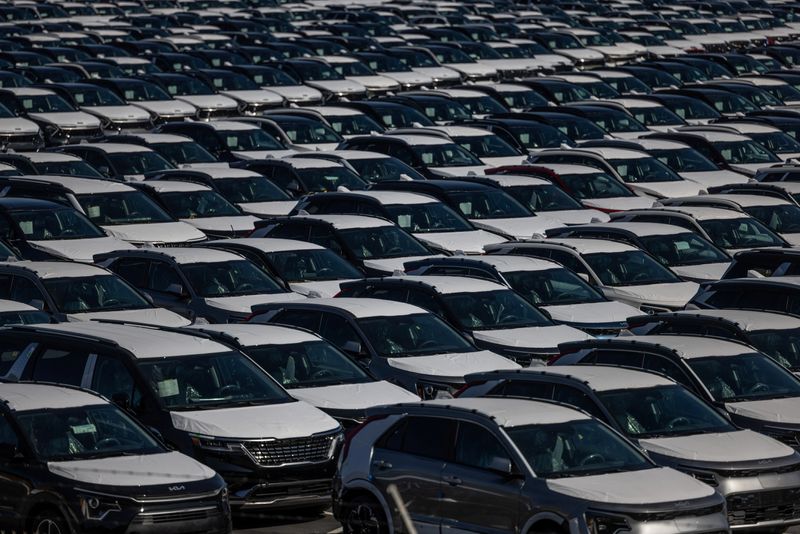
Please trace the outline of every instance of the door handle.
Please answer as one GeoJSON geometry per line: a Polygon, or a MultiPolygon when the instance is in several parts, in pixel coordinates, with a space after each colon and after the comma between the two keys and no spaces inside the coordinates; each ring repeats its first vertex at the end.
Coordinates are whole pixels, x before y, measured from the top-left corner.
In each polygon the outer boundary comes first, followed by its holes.
{"type": "Polygon", "coordinates": [[[372,462],[373,466],[383,470],[384,469],[390,469],[392,468],[392,464],[388,462],[381,460],[377,460],[372,462]]]}
{"type": "Polygon", "coordinates": [[[456,476],[444,475],[443,480],[452,486],[456,486],[461,485],[463,481],[458,477],[456,476]]]}

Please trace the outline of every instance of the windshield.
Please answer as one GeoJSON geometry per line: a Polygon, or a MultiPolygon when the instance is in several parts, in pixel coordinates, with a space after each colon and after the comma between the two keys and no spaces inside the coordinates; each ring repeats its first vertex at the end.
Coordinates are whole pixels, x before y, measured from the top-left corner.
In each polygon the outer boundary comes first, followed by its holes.
{"type": "Polygon", "coordinates": [[[745,208],[745,211],[750,215],[766,225],[772,230],[777,233],[800,233],[800,207],[794,204],[780,204],[778,205],[754,206],[745,208]]]}
{"type": "Polygon", "coordinates": [[[146,300],[121,278],[110,274],[97,276],[48,279],[43,280],[44,287],[54,302],[58,311],[65,313],[83,313],[152,308],[151,304],[146,300]]]}
{"type": "Polygon", "coordinates": [[[286,148],[272,137],[259,128],[251,129],[224,131],[220,131],[219,134],[223,139],[227,148],[233,151],[250,151],[281,150],[286,148]]]}
{"type": "Polygon", "coordinates": [[[293,86],[300,85],[299,82],[284,72],[277,69],[260,69],[249,74],[254,82],[263,87],[278,86],[293,86]]]}
{"type": "Polygon", "coordinates": [[[220,194],[209,190],[202,190],[198,191],[170,192],[160,194],[160,198],[171,215],[178,219],[190,219],[212,217],[237,216],[241,214],[236,207],[223,198],[220,194]]]}
{"type": "Polygon", "coordinates": [[[762,352],[773,358],[782,365],[793,370],[800,369],[800,329],[793,329],[771,330],[762,330],[748,333],[747,342],[762,352]]]}
{"type": "Polygon", "coordinates": [[[214,163],[218,161],[207,150],[197,143],[192,141],[187,141],[183,142],[174,142],[154,144],[149,145],[152,149],[156,151],[174,166],[183,164],[206,163],[214,163]]]}
{"type": "Polygon", "coordinates": [[[182,270],[194,292],[201,296],[206,298],[279,293],[284,292],[283,288],[264,271],[249,261],[245,260],[231,260],[231,261],[211,263],[196,263],[183,265],[182,270]]]}
{"type": "MultiPolygon", "coordinates": [[[[551,424],[513,427],[504,429],[538,477],[548,479],[570,477],[582,477],[610,473],[643,470],[653,468],[652,464],[631,445],[600,422],[588,419],[579,419],[573,421],[551,424]]],[[[583,417],[577,413],[575,417],[583,417]]]]}
{"type": "Polygon", "coordinates": [[[503,113],[508,110],[504,107],[493,98],[489,96],[481,96],[479,97],[467,97],[459,98],[458,101],[471,113],[476,115],[483,114],[488,114],[503,113]]]}
{"type": "Polygon", "coordinates": [[[113,225],[170,222],[174,220],[144,194],[138,191],[131,191],[127,192],[89,195],[77,195],[76,197],[83,210],[91,221],[98,225],[113,225]]]}
{"type": "Polygon", "coordinates": [[[125,102],[109,90],[100,88],[91,88],[93,89],[79,90],[74,91],[70,94],[78,106],[120,106],[125,105],[125,102]]]}
{"type": "Polygon", "coordinates": [[[145,174],[174,168],[169,162],[156,152],[146,151],[141,152],[134,152],[114,153],[106,154],[114,168],[118,169],[121,174],[128,175],[145,174]]]}
{"type": "Polygon", "coordinates": [[[18,99],[26,113],[40,113],[67,112],[77,111],[74,107],[61,97],[54,94],[43,94],[45,95],[20,96],[18,99]]]}
{"type": "Polygon", "coordinates": [[[638,250],[630,250],[630,251],[589,254],[584,255],[585,260],[604,285],[613,286],[627,286],[668,283],[681,282],[677,276],[645,253],[638,250]]]}
{"type": "Polygon", "coordinates": [[[350,76],[375,76],[375,72],[359,61],[351,61],[353,62],[341,63],[336,62],[332,64],[332,68],[337,72],[345,77],[350,76]]]}
{"type": "Polygon", "coordinates": [[[345,187],[351,190],[366,190],[367,184],[353,172],[345,167],[336,165],[328,167],[320,168],[298,169],[296,171],[305,185],[309,192],[318,192],[335,191],[340,187],[345,187]]]}
{"type": "Polygon", "coordinates": [[[372,119],[361,113],[353,115],[328,115],[325,117],[335,132],[340,135],[357,135],[362,134],[367,135],[376,132],[383,132],[384,128],[372,119]]]}
{"type": "Polygon", "coordinates": [[[565,83],[553,83],[545,85],[551,92],[557,103],[564,103],[591,99],[591,93],[583,87],[575,84],[565,83]]]}
{"type": "Polygon", "coordinates": [[[41,311],[34,311],[16,311],[0,312],[0,326],[35,324],[41,324],[53,322],[49,313],[41,311]]]}
{"type": "Polygon", "coordinates": [[[150,383],[154,392],[168,410],[195,410],[207,408],[221,408],[245,405],[260,405],[293,402],[286,392],[260,368],[250,360],[240,353],[231,351],[223,353],[139,360],[139,368],[150,383]]]}
{"type": "Polygon", "coordinates": [[[283,279],[290,283],[297,282],[324,281],[332,280],[355,279],[363,278],[363,274],[336,253],[327,249],[305,249],[270,253],[269,260],[274,271],[283,279]]]}
{"type": "Polygon", "coordinates": [[[759,353],[751,353],[732,356],[696,358],[687,360],[690,367],[708,390],[714,399],[721,402],[731,402],[792,397],[800,397],[800,382],[797,378],[771,358],[759,353]]]}
{"type": "Polygon", "coordinates": [[[507,106],[512,108],[525,109],[547,105],[547,100],[536,92],[532,90],[514,91],[501,91],[500,93],[507,106]]]}
{"type": "Polygon", "coordinates": [[[536,148],[555,148],[559,147],[563,144],[574,146],[575,144],[570,137],[560,130],[552,126],[541,124],[534,126],[511,126],[510,130],[520,144],[527,149],[536,148]]]}
{"type": "Polygon", "coordinates": [[[247,178],[232,178],[215,180],[215,184],[220,192],[229,202],[236,203],[248,203],[291,200],[290,196],[277,186],[262,176],[256,176],[247,178]]]}
{"type": "Polygon", "coordinates": [[[39,162],[33,164],[38,174],[47,175],[62,175],[100,178],[104,177],[100,173],[84,161],[78,160],[71,160],[69,161],[39,162]]]}
{"type": "Polygon", "coordinates": [[[518,150],[496,135],[491,134],[489,135],[483,135],[468,137],[459,137],[454,139],[458,144],[479,158],[488,157],[506,157],[521,156],[518,150]]]}
{"type": "Polygon", "coordinates": [[[312,62],[302,62],[292,63],[291,65],[299,74],[304,81],[316,81],[339,80],[343,80],[344,76],[330,66],[320,61],[316,61],[312,62]]]}
{"type": "Polygon", "coordinates": [[[408,234],[397,227],[393,225],[368,228],[358,228],[343,230],[339,232],[342,239],[357,259],[372,259],[430,255],[430,251],[408,234]]]}
{"type": "Polygon", "coordinates": [[[613,77],[607,80],[608,84],[617,91],[622,94],[636,93],[643,94],[648,94],[652,93],[652,89],[637,78],[632,76],[627,77],[613,77]]]}
{"type": "Polygon", "coordinates": [[[707,172],[720,170],[717,166],[695,149],[686,147],[688,148],[658,150],[658,149],[649,150],[650,154],[672,169],[677,172],[707,172]]]}
{"type": "Polygon", "coordinates": [[[557,268],[538,271],[503,272],[503,276],[511,287],[529,302],[537,306],[558,305],[564,305],[581,303],[602,302],[606,300],[603,296],[577,275],[565,268],[557,268]]]}
{"type": "Polygon", "coordinates": [[[489,189],[485,190],[463,191],[454,192],[450,194],[451,201],[457,204],[463,216],[469,219],[487,219],[510,218],[529,217],[533,215],[509,194],[501,190],[489,189]]]}
{"type": "Polygon", "coordinates": [[[586,46],[611,46],[613,43],[607,38],[600,34],[585,34],[578,37],[582,44],[586,46]]]}
{"type": "Polygon", "coordinates": [[[475,348],[464,338],[435,315],[429,313],[412,315],[368,318],[359,320],[359,325],[376,352],[383,357],[397,358],[459,352],[474,352],[475,348]]]}
{"type": "Polygon", "coordinates": [[[784,242],[780,238],[758,221],[752,218],[743,217],[735,219],[700,220],[699,224],[710,237],[713,243],[721,247],[730,249],[751,248],[774,246],[783,246],[784,242]]]}
{"type": "Polygon", "coordinates": [[[433,51],[436,60],[440,63],[444,64],[477,63],[469,55],[456,48],[448,49],[450,48],[438,48],[433,51]]]}
{"type": "Polygon", "coordinates": [[[755,133],[747,135],[752,139],[774,153],[778,154],[785,153],[800,153],[800,143],[793,137],[783,131],[778,132],[755,133]]]}
{"type": "Polygon", "coordinates": [[[654,107],[636,108],[630,110],[635,119],[646,126],[658,126],[681,125],[686,124],[677,114],[664,107],[654,107]]]}
{"type": "Polygon", "coordinates": [[[546,46],[551,50],[562,49],[578,49],[583,47],[579,41],[574,37],[566,35],[556,34],[549,34],[544,38],[546,46]]]}
{"type": "Polygon", "coordinates": [[[130,84],[122,83],[119,86],[124,97],[128,102],[149,101],[157,101],[172,100],[171,96],[155,84],[145,83],[136,83],[130,84]]]}
{"type": "Polygon", "coordinates": [[[441,203],[426,203],[419,204],[386,205],[385,208],[393,221],[401,228],[412,233],[473,231],[472,226],[449,207],[441,203]]]}
{"type": "Polygon", "coordinates": [[[459,326],[465,330],[480,330],[512,328],[534,326],[546,326],[552,324],[547,318],[527,301],[511,290],[493,290],[495,291],[455,293],[442,295],[442,300],[457,319],[459,326]]]}
{"type": "Polygon", "coordinates": [[[256,90],[260,87],[249,78],[241,74],[233,73],[226,73],[222,75],[209,76],[209,78],[213,87],[218,90],[223,91],[256,90]]]}
{"type": "Polygon", "coordinates": [[[630,197],[635,195],[615,178],[604,172],[568,175],[561,175],[560,179],[573,195],[579,199],[586,199],[630,197]]]}
{"type": "Polygon", "coordinates": [[[757,111],[758,107],[747,99],[737,94],[718,92],[720,93],[709,94],[709,98],[713,99],[713,104],[716,110],[722,113],[732,114],[735,113],[744,113],[757,111]]]}
{"type": "Polygon", "coordinates": [[[730,258],[714,245],[695,233],[687,231],[688,232],[666,236],[662,235],[643,236],[639,238],[646,250],[663,264],[669,266],[682,266],[714,263],[729,262],[730,258]]]}
{"type": "Polygon", "coordinates": [[[8,213],[22,232],[27,240],[38,241],[76,239],[106,237],[105,233],[94,225],[84,216],[77,211],[69,208],[57,209],[50,210],[12,211],[8,213]]]}
{"type": "Polygon", "coordinates": [[[398,159],[390,157],[380,157],[378,158],[351,159],[348,162],[358,173],[361,178],[369,182],[374,182],[402,180],[404,175],[416,180],[426,179],[421,174],[398,159]]]}
{"type": "Polygon", "coordinates": [[[433,167],[481,166],[484,164],[477,158],[459,145],[454,143],[444,143],[442,144],[434,144],[414,145],[410,147],[426,166],[433,167]]]}
{"type": "Polygon", "coordinates": [[[643,158],[631,158],[612,160],[607,161],[626,183],[650,183],[659,182],[682,181],[682,178],[663,163],[654,157],[645,157],[643,158]]]}
{"type": "Polygon", "coordinates": [[[205,95],[211,95],[215,93],[208,85],[195,78],[187,76],[175,77],[165,81],[165,86],[168,93],[172,96],[205,95]]]}
{"type": "Polygon", "coordinates": [[[333,385],[366,383],[374,381],[359,366],[330,344],[324,341],[308,341],[303,343],[258,346],[245,348],[246,353],[271,376],[287,389],[329,386],[333,385]]]}
{"type": "Polygon", "coordinates": [[[425,116],[434,121],[450,121],[469,120],[471,117],[469,110],[458,102],[441,98],[434,98],[432,99],[423,99],[420,103],[425,116]]]}
{"type": "Polygon", "coordinates": [[[533,212],[540,212],[567,210],[580,210],[585,208],[566,193],[554,185],[531,185],[527,186],[506,187],[505,190],[515,199],[522,204],[528,207],[533,212]]]}
{"type": "Polygon", "coordinates": [[[591,121],[582,117],[566,116],[552,116],[547,118],[547,122],[559,130],[571,139],[578,141],[583,140],[604,139],[607,134],[604,130],[591,121]]]}
{"type": "Polygon", "coordinates": [[[734,164],[751,164],[774,163],[782,161],[777,156],[766,149],[760,144],[751,140],[742,140],[744,141],[722,142],[717,142],[713,143],[716,148],[727,163],[734,164]]]}
{"type": "Polygon", "coordinates": [[[639,122],[631,115],[627,113],[608,110],[604,110],[600,112],[589,111],[587,114],[595,124],[609,132],[648,132],[647,128],[639,122]]]}
{"type": "Polygon", "coordinates": [[[648,388],[642,388],[597,392],[598,397],[625,434],[637,439],[657,438],[718,432],[730,432],[736,430],[732,425],[712,408],[681,386],[673,385],[648,388]]]}
{"type": "Polygon", "coordinates": [[[16,414],[16,419],[23,434],[31,445],[39,459],[46,461],[67,461],[128,455],[145,455],[165,452],[163,448],[128,416],[123,411],[112,405],[102,404],[98,405],[20,412],[16,414]]]}
{"type": "Polygon", "coordinates": [[[593,96],[603,99],[610,98],[615,98],[620,96],[618,92],[612,87],[606,83],[601,81],[597,81],[595,82],[581,82],[580,86],[589,92],[593,96]]]}
{"type": "Polygon", "coordinates": [[[667,100],[666,105],[676,114],[681,118],[685,120],[690,119],[712,119],[719,118],[720,114],[713,108],[707,104],[699,100],[692,98],[667,100]]]}
{"type": "Polygon", "coordinates": [[[280,121],[280,127],[293,144],[338,143],[343,139],[330,127],[320,122],[309,121],[307,122],[302,122],[280,121]]]}

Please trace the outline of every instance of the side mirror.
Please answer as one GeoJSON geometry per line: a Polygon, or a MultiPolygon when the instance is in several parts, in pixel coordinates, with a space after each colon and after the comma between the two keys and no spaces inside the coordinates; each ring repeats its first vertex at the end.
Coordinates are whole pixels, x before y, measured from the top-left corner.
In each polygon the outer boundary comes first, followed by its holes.
{"type": "Polygon", "coordinates": [[[170,284],[166,289],[167,293],[180,297],[187,297],[188,295],[182,285],[178,284],[170,284]]]}
{"type": "Polygon", "coordinates": [[[35,300],[31,300],[28,304],[38,310],[43,311],[45,308],[45,302],[39,299],[33,299],[35,300]]]}
{"type": "Polygon", "coordinates": [[[489,469],[500,473],[507,474],[511,474],[513,469],[512,463],[509,458],[499,457],[492,457],[489,463],[489,469]]]}
{"type": "Polygon", "coordinates": [[[591,284],[591,280],[588,274],[586,273],[576,273],[578,276],[586,282],[591,284]]]}
{"type": "Polygon", "coordinates": [[[141,292],[141,296],[148,302],[152,305],[156,305],[154,303],[153,297],[150,294],[145,292],[141,292]]]}
{"type": "Polygon", "coordinates": [[[358,342],[354,341],[347,341],[342,348],[345,352],[358,356],[363,356],[363,351],[362,344],[358,342]]]}
{"type": "Polygon", "coordinates": [[[100,166],[96,168],[103,176],[110,177],[110,168],[106,166],[100,166]]]}

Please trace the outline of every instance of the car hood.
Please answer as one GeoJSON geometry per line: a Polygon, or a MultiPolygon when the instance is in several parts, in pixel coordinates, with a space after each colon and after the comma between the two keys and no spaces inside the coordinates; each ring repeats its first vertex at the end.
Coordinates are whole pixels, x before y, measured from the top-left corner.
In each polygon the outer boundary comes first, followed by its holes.
{"type": "Polygon", "coordinates": [[[358,83],[369,89],[388,90],[395,90],[400,88],[398,82],[389,77],[378,75],[376,76],[353,76],[347,77],[347,79],[358,83]]]}
{"type": "Polygon", "coordinates": [[[297,201],[293,200],[289,200],[285,201],[273,201],[263,202],[241,203],[237,205],[246,213],[261,216],[275,216],[288,215],[291,210],[296,206],[297,201]]]}
{"type": "Polygon", "coordinates": [[[102,226],[105,231],[115,237],[124,241],[135,243],[183,243],[202,240],[207,236],[193,226],[184,222],[169,222],[142,224],[131,224],[107,226],[102,226]]]}
{"type": "Polygon", "coordinates": [[[443,80],[460,80],[460,74],[456,71],[447,67],[421,67],[419,68],[413,68],[412,70],[426,76],[430,76],[432,79],[443,80]]]}
{"type": "Polygon", "coordinates": [[[780,235],[788,242],[794,247],[800,246],[800,233],[781,233],[780,235]]]}
{"type": "Polygon", "coordinates": [[[655,46],[647,46],[647,52],[660,56],[676,56],[681,55],[685,52],[680,48],[673,46],[657,45],[655,46]]]}
{"type": "Polygon", "coordinates": [[[279,105],[283,103],[284,99],[281,95],[272,91],[260,89],[256,90],[222,91],[221,94],[237,100],[239,100],[250,103],[268,104],[279,105]]]}
{"type": "Polygon", "coordinates": [[[303,85],[298,85],[296,86],[281,86],[269,87],[269,90],[274,92],[280,95],[289,101],[295,101],[299,102],[308,101],[318,101],[322,100],[322,93],[317,89],[303,85]]]}
{"type": "Polygon", "coordinates": [[[538,212],[539,215],[549,217],[556,220],[564,225],[587,224],[593,222],[608,222],[610,219],[609,215],[598,210],[590,209],[580,209],[578,210],[562,210],[556,211],[538,212]]]}
{"type": "Polygon", "coordinates": [[[739,430],[730,432],[716,433],[704,433],[687,436],[682,436],[639,440],[639,444],[646,450],[653,453],[674,458],[706,462],[743,462],[782,458],[793,455],[794,449],[772,438],[750,430],[739,430]]]}
{"type": "Polygon", "coordinates": [[[273,302],[286,302],[300,300],[305,298],[304,296],[293,292],[282,292],[278,293],[274,293],[251,295],[246,295],[222,297],[204,298],[205,304],[211,307],[230,312],[245,313],[252,313],[252,306],[273,302]]]}
{"type": "Polygon", "coordinates": [[[733,170],[742,172],[750,176],[754,175],[759,169],[770,167],[774,165],[778,165],[780,163],[777,162],[773,163],[767,163],[745,164],[741,164],[729,165],[733,170]]]}
{"type": "Polygon", "coordinates": [[[713,495],[715,490],[709,486],[689,476],[669,468],[654,468],[644,471],[636,471],[580,477],[573,477],[547,480],[547,485],[551,490],[580,499],[602,503],[625,504],[652,504],[699,499],[713,495]]]}
{"type": "Polygon", "coordinates": [[[716,171],[694,172],[683,172],[679,174],[686,180],[691,180],[700,184],[705,188],[717,186],[741,183],[748,183],[748,177],[742,174],[727,170],[720,170],[716,171]]]}
{"type": "Polygon", "coordinates": [[[321,387],[299,388],[293,388],[289,390],[291,395],[321,409],[342,410],[361,410],[380,405],[408,402],[419,401],[418,396],[398,386],[386,381],[378,381],[366,383],[334,385],[321,387]]]}
{"type": "Polygon", "coordinates": [[[445,66],[447,67],[463,73],[469,76],[494,76],[498,73],[495,68],[479,63],[446,63],[445,66]]]}
{"type": "Polygon", "coordinates": [[[187,102],[179,100],[161,100],[157,101],[146,101],[136,102],[134,105],[160,116],[193,116],[196,112],[196,108],[187,102]]]}
{"type": "Polygon", "coordinates": [[[582,204],[590,208],[595,208],[606,211],[622,211],[634,209],[641,209],[653,207],[654,199],[651,197],[633,196],[635,197],[617,197],[607,198],[585,199],[581,200],[582,204]]]}
{"type": "Polygon", "coordinates": [[[347,79],[343,80],[329,80],[311,81],[307,82],[309,86],[333,93],[344,94],[356,93],[361,94],[366,93],[366,87],[360,83],[347,79]]]}
{"type": "Polygon", "coordinates": [[[92,484],[112,486],[132,486],[137,487],[206,480],[215,476],[214,470],[181,453],[172,451],[166,453],[130,456],[118,456],[106,458],[68,461],[48,462],[47,467],[51,473],[72,480],[92,484]]]}
{"type": "Polygon", "coordinates": [[[68,315],[69,320],[89,321],[94,320],[111,320],[171,327],[182,327],[191,324],[191,321],[184,317],[167,309],[155,307],[140,309],[97,312],[83,313],[72,313],[68,315]]]}
{"type": "Polygon", "coordinates": [[[683,180],[679,181],[661,182],[632,183],[628,184],[632,189],[656,196],[671,198],[699,195],[698,194],[705,189],[696,182],[688,180],[683,180]]]}
{"type": "Polygon", "coordinates": [[[468,374],[478,372],[505,369],[516,369],[521,367],[511,360],[490,351],[478,351],[467,353],[450,353],[422,356],[395,358],[388,358],[387,363],[391,367],[417,375],[434,377],[443,380],[463,382],[463,377],[468,374]]]}
{"type": "Polygon", "coordinates": [[[640,304],[663,306],[675,309],[684,307],[689,300],[695,295],[699,286],[693,282],[680,282],[674,283],[647,284],[632,286],[604,287],[603,292],[610,298],[629,302],[635,305],[640,304]]]}
{"type": "Polygon", "coordinates": [[[726,403],[726,408],[733,414],[743,417],[776,423],[800,424],[800,397],[793,397],[789,398],[734,402],[726,403]]]}
{"type": "Polygon", "coordinates": [[[32,113],[28,113],[28,117],[35,120],[45,122],[56,125],[62,128],[100,128],[100,120],[96,117],[87,113],[78,111],[79,112],[32,113]]]}
{"type": "Polygon", "coordinates": [[[363,265],[367,268],[384,272],[391,274],[398,270],[403,271],[405,262],[432,257],[439,257],[439,255],[434,255],[430,256],[419,256],[403,257],[379,259],[371,259],[363,260],[363,265]]]}
{"type": "Polygon", "coordinates": [[[102,106],[84,107],[83,110],[94,115],[102,117],[115,122],[138,122],[150,120],[150,113],[140,107],[129,105],[124,106],[102,106]]]}
{"type": "Polygon", "coordinates": [[[556,325],[554,326],[528,327],[488,330],[476,330],[471,332],[476,341],[480,341],[499,346],[533,350],[554,349],[562,343],[592,339],[592,336],[582,331],[567,325],[556,325]]]}
{"type": "Polygon", "coordinates": [[[592,49],[582,48],[576,49],[556,49],[557,52],[567,57],[576,59],[601,61],[604,59],[604,55],[600,52],[592,49]]]}
{"type": "Polygon", "coordinates": [[[261,219],[250,215],[242,215],[238,216],[208,217],[204,218],[182,219],[181,220],[194,226],[203,231],[240,231],[253,230],[255,222],[261,219]]]}
{"type": "Polygon", "coordinates": [[[296,150],[286,149],[280,149],[278,150],[266,150],[244,151],[232,151],[232,154],[237,158],[244,160],[280,158],[298,153],[296,150]]]}
{"type": "Polygon", "coordinates": [[[415,71],[409,72],[393,72],[384,74],[384,76],[388,77],[404,85],[428,85],[433,83],[432,77],[424,75],[423,73],[415,71]]]}
{"type": "Polygon", "coordinates": [[[94,255],[110,251],[136,249],[133,245],[114,237],[99,237],[95,238],[58,240],[36,241],[29,241],[28,244],[34,248],[65,259],[86,263],[92,263],[94,255]]]}
{"type": "Polygon", "coordinates": [[[489,168],[489,165],[482,165],[478,166],[464,166],[442,167],[429,167],[429,170],[437,174],[444,176],[458,177],[461,176],[468,176],[472,174],[480,176],[485,174],[485,169],[489,168]]]}
{"type": "Polygon", "coordinates": [[[627,318],[641,314],[640,310],[625,303],[614,301],[601,301],[603,302],[541,306],[551,317],[556,322],[588,326],[615,323],[625,323],[627,318]]]}
{"type": "Polygon", "coordinates": [[[220,409],[170,412],[173,426],[178,430],[210,437],[254,439],[268,438],[279,439],[306,437],[313,434],[332,431],[339,427],[338,422],[320,410],[302,401],[258,406],[236,407],[220,409]]]}
{"type": "Polygon", "coordinates": [[[212,95],[193,95],[177,96],[175,100],[180,100],[188,103],[198,108],[205,109],[236,109],[237,105],[236,101],[228,97],[217,94],[212,95]]]}
{"type": "Polygon", "coordinates": [[[546,66],[567,65],[572,65],[571,61],[562,55],[560,54],[537,54],[533,56],[536,61],[546,66]]]}
{"type": "Polygon", "coordinates": [[[12,117],[10,118],[4,118],[0,119],[0,131],[4,134],[18,135],[27,134],[36,134],[39,130],[39,126],[34,122],[24,118],[18,117],[12,117]]]}
{"type": "Polygon", "coordinates": [[[543,215],[538,216],[500,219],[469,219],[475,226],[502,233],[518,239],[529,239],[535,234],[539,234],[544,235],[547,229],[563,227],[565,225],[556,219],[543,215]]]}
{"type": "Polygon", "coordinates": [[[713,263],[695,265],[679,266],[669,267],[682,278],[698,281],[702,281],[719,280],[728,268],[730,264],[729,262],[719,262],[713,263]]]}
{"type": "Polygon", "coordinates": [[[472,231],[446,232],[436,232],[414,233],[413,235],[421,241],[446,250],[451,252],[460,251],[470,254],[482,254],[484,245],[501,243],[507,240],[493,233],[482,230],[474,230],[472,231]]]}
{"type": "Polygon", "coordinates": [[[327,298],[335,296],[340,291],[342,283],[356,281],[353,279],[343,279],[341,280],[315,281],[289,283],[291,290],[302,295],[327,298]]]}

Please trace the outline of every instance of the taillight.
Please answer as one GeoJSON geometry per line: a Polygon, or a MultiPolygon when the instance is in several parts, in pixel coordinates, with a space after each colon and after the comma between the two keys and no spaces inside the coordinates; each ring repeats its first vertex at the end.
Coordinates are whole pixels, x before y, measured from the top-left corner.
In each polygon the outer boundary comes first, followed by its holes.
{"type": "Polygon", "coordinates": [[[547,366],[552,365],[565,355],[564,353],[560,353],[549,358],[546,363],[547,366]]]}
{"type": "Polygon", "coordinates": [[[371,416],[366,419],[360,424],[351,428],[345,432],[344,439],[340,455],[340,461],[346,459],[353,438],[363,429],[372,422],[386,418],[389,415],[377,415],[371,416]]]}

